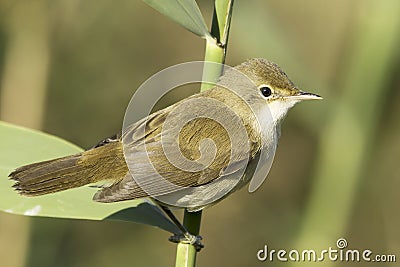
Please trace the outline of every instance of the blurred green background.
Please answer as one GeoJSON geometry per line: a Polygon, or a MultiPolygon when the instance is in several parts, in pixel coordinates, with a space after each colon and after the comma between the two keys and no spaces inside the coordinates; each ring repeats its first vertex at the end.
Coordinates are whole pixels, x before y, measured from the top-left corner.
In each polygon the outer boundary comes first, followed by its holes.
{"type": "MultiPolygon", "coordinates": [[[[255,254],[266,245],[271,249],[321,249],[336,248],[336,239],[346,237],[350,248],[369,249],[378,254],[395,254],[400,262],[400,214],[398,210],[400,182],[400,126],[398,116],[400,112],[400,34],[400,2],[395,0],[379,1],[321,1],[317,0],[297,1],[237,1],[234,6],[226,64],[235,65],[251,57],[263,57],[278,63],[299,87],[324,96],[323,101],[297,105],[289,114],[283,126],[280,143],[269,178],[256,193],[250,194],[244,189],[204,212],[201,231],[206,247],[198,256],[198,266],[288,266],[290,263],[259,262],[255,254]]],[[[173,64],[203,59],[205,42],[182,28],[140,1],[73,0],[35,1],[1,0],[0,5],[0,120],[39,129],[66,139],[87,149],[102,139],[120,130],[125,109],[136,88],[154,73],[173,64]]],[[[158,229],[136,224],[107,221],[97,222],[39,218],[26,218],[0,213],[0,252],[1,266],[13,267],[32,266],[170,266],[174,264],[176,246],[166,241],[169,234],[158,229]]],[[[198,3],[207,22],[211,21],[213,1],[203,0],[198,3]]],[[[326,261],[319,266],[340,266],[345,263],[326,261]]],[[[368,266],[395,266],[395,263],[369,263],[368,266]]]]}

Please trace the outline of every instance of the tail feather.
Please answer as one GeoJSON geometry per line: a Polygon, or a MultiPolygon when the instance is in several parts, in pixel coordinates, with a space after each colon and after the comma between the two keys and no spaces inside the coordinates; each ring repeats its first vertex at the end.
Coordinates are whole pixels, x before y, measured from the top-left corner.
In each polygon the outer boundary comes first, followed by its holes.
{"type": "Polygon", "coordinates": [[[79,179],[79,177],[85,177],[85,173],[87,172],[82,164],[79,164],[79,160],[83,154],[78,154],[74,155],[61,158],[43,162],[35,163],[18,168],[9,175],[10,179],[17,181],[13,186],[21,195],[33,196],[47,194],[85,185],[89,182],[87,179],[79,179]]]}
{"type": "Polygon", "coordinates": [[[77,154],[60,158],[31,164],[18,168],[9,175],[10,179],[15,180],[14,189],[23,195],[30,196],[37,196],[61,191],[82,186],[104,180],[109,180],[116,182],[122,179],[126,174],[128,170],[123,157],[122,150],[119,143],[115,142],[77,154]]]}
{"type": "Polygon", "coordinates": [[[70,156],[63,158],[55,159],[47,161],[35,163],[20,167],[14,171],[9,175],[12,179],[29,184],[30,183],[34,183],[38,181],[45,181],[47,177],[57,176],[60,172],[67,171],[71,168],[74,168],[81,154],[70,156]]]}

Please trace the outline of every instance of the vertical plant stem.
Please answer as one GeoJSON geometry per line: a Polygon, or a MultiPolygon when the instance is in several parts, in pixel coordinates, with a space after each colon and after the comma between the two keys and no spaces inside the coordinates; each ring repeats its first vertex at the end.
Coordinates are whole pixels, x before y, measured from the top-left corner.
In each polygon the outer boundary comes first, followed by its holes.
{"type": "MultiPolygon", "coordinates": [[[[177,249],[176,266],[195,266],[196,258],[196,250],[193,245],[187,244],[179,243],[177,249]]],[[[194,235],[198,235],[200,230],[202,211],[194,212],[189,212],[185,209],[183,224],[190,233],[194,235]]]]}
{"type": "MultiPolygon", "coordinates": [[[[213,20],[211,28],[211,35],[216,39],[207,39],[205,54],[205,61],[208,61],[223,64],[225,61],[226,51],[233,5],[233,0],[215,0],[214,9],[213,20]]],[[[195,266],[196,256],[197,252],[193,245],[179,243],[177,249],[176,266],[195,266]]],[[[200,230],[202,211],[194,212],[189,212],[185,209],[183,224],[191,234],[198,235],[200,230]]],[[[205,64],[203,71],[203,81],[217,81],[222,72],[222,65],[213,64],[209,65],[205,64]]],[[[204,91],[213,87],[213,84],[203,82],[201,86],[201,91],[204,91]]]]}
{"type": "MultiPolygon", "coordinates": [[[[225,60],[227,45],[229,34],[230,24],[232,13],[233,4],[234,0],[215,0],[213,19],[211,30],[211,35],[216,39],[207,39],[204,61],[218,63],[223,64],[225,60]]],[[[212,81],[215,83],[218,79],[222,72],[222,65],[212,64],[205,64],[203,72],[203,81],[212,81]]],[[[207,83],[203,82],[201,86],[201,91],[204,91],[213,87],[214,85],[211,83],[207,83]]]]}
{"type": "Polygon", "coordinates": [[[200,231],[200,227],[201,221],[202,211],[194,212],[189,212],[185,211],[183,223],[186,228],[189,232],[193,234],[198,235],[200,231]]]}

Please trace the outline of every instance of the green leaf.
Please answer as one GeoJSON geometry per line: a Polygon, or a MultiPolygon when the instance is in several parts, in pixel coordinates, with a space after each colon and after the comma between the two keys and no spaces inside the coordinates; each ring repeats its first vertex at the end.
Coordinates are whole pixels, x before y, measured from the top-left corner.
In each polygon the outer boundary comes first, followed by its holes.
{"type": "Polygon", "coordinates": [[[217,36],[217,40],[224,45],[227,45],[228,38],[233,5],[233,0],[215,0],[215,10],[213,20],[213,27],[211,32],[213,36],[217,36]]]}
{"type": "Polygon", "coordinates": [[[207,39],[212,39],[205,22],[203,17],[197,4],[194,0],[142,0],[150,6],[179,24],[188,30],[201,37],[207,39]]]}
{"type": "Polygon", "coordinates": [[[170,232],[178,232],[177,228],[161,211],[158,207],[148,200],[134,200],[115,203],[100,203],[92,201],[92,197],[98,189],[87,186],[53,194],[36,197],[29,197],[21,196],[12,189],[13,182],[7,178],[9,173],[19,166],[81,152],[82,149],[62,139],[37,131],[17,126],[0,121],[0,210],[9,213],[22,215],[94,220],[113,219],[143,223],[158,227],[170,232]]]}

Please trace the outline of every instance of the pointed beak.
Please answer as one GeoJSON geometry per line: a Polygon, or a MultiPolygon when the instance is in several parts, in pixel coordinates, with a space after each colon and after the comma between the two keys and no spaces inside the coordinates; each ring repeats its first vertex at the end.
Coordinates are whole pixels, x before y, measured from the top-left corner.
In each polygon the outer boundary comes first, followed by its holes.
{"type": "Polygon", "coordinates": [[[290,96],[290,99],[293,99],[301,101],[304,100],[319,100],[323,99],[322,97],[316,94],[300,91],[295,95],[290,96]]]}

